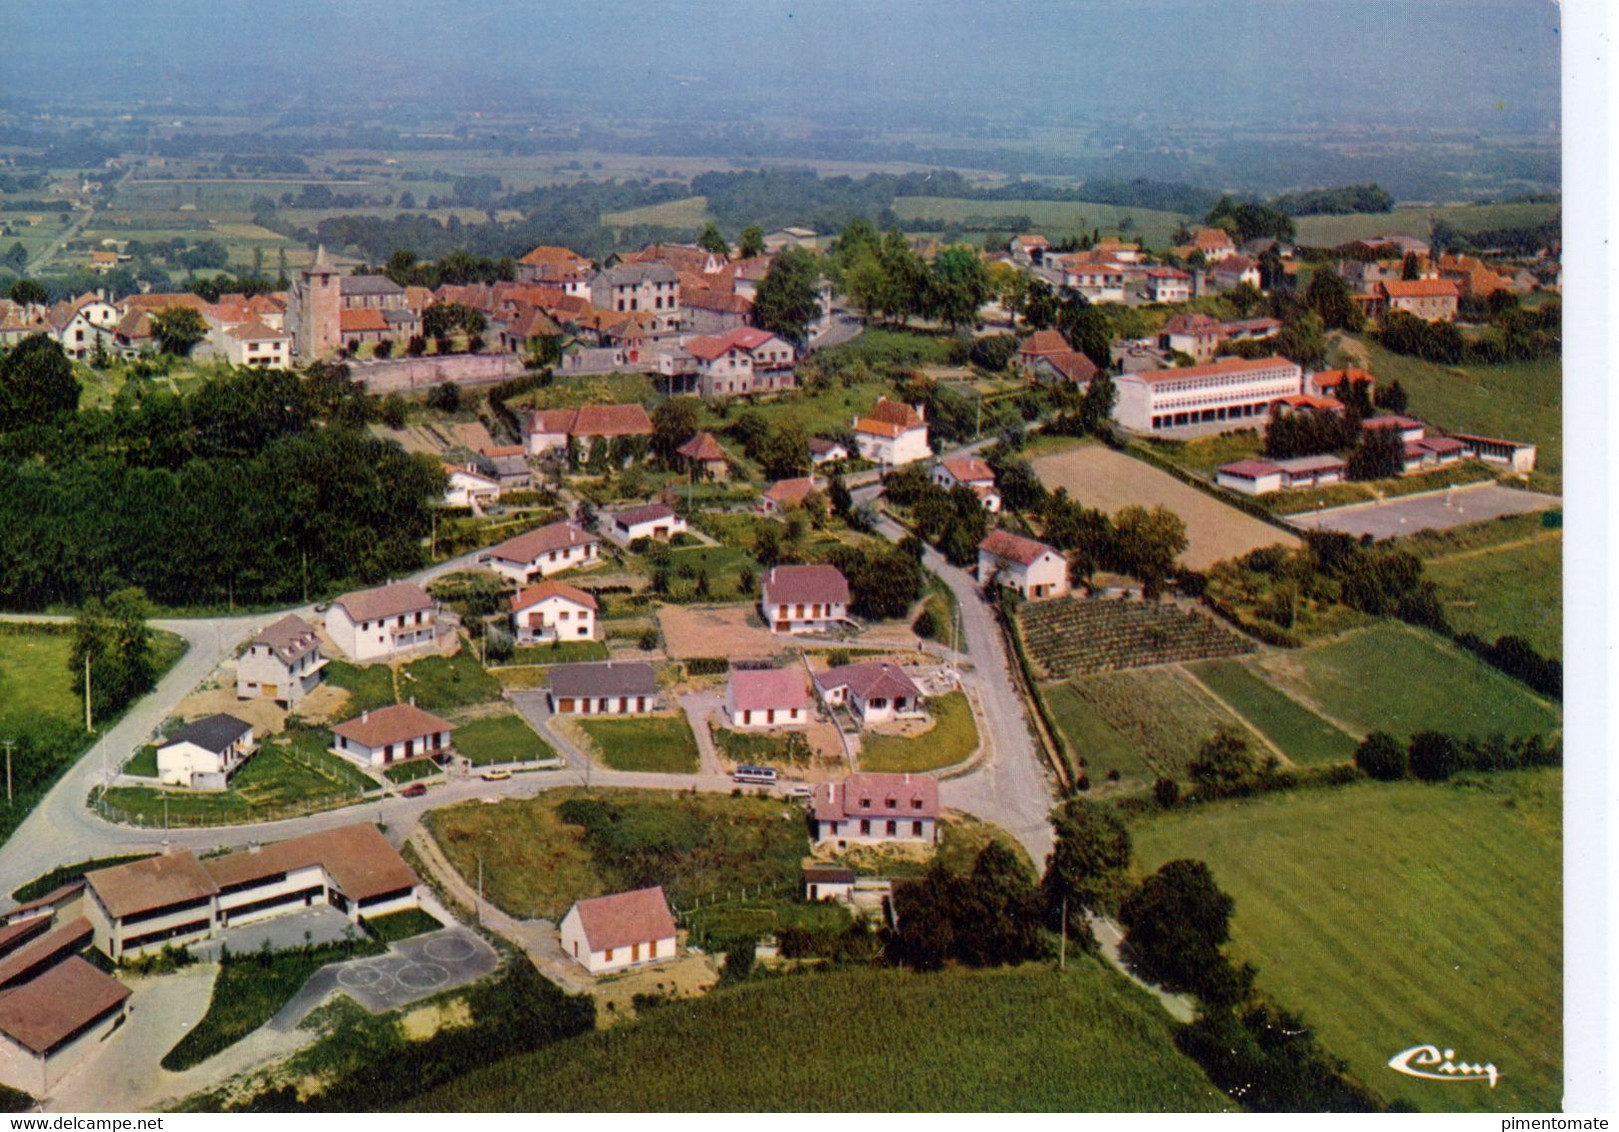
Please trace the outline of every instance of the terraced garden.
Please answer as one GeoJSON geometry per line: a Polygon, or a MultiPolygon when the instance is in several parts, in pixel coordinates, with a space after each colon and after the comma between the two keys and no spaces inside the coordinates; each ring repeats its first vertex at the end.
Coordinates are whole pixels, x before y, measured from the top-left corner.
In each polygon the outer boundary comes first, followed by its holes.
{"type": "Polygon", "coordinates": [[[1057,679],[1155,665],[1248,654],[1255,650],[1255,644],[1226,630],[1205,615],[1170,604],[1067,597],[1045,602],[1024,604],[1017,615],[1031,661],[1041,679],[1057,679]]]}

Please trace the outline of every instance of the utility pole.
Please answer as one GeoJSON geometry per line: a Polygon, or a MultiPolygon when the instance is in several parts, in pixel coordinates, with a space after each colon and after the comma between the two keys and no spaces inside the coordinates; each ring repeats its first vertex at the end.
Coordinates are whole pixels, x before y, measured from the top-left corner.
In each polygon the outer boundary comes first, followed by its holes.
{"type": "Polygon", "coordinates": [[[1061,938],[1059,956],[1059,971],[1065,971],[1067,913],[1067,897],[1063,898],[1062,906],[1061,938]]]}
{"type": "Polygon", "coordinates": [[[85,708],[86,728],[87,732],[93,733],[93,728],[91,702],[91,673],[90,658],[88,653],[85,658],[85,708]]]}
{"type": "Polygon", "coordinates": [[[307,605],[308,599],[308,582],[307,559],[307,550],[301,551],[302,569],[303,595],[303,600],[307,605]]]}
{"type": "Polygon", "coordinates": [[[6,783],[8,808],[12,803],[13,799],[12,784],[12,752],[14,740],[8,739],[3,741],[6,758],[6,783]]]}
{"type": "Polygon", "coordinates": [[[478,904],[477,913],[479,925],[483,927],[483,865],[481,856],[477,856],[478,872],[478,904]]]}

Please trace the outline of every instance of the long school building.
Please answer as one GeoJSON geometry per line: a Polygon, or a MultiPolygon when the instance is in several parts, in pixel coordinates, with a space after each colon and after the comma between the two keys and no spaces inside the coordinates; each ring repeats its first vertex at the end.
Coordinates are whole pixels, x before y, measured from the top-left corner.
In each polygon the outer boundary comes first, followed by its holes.
{"type": "Polygon", "coordinates": [[[1242,422],[1245,427],[1259,427],[1279,399],[1302,393],[1302,368],[1285,358],[1275,356],[1262,359],[1227,358],[1211,365],[1123,374],[1114,379],[1118,396],[1113,416],[1122,427],[1140,432],[1150,432],[1229,421],[1242,422]]]}

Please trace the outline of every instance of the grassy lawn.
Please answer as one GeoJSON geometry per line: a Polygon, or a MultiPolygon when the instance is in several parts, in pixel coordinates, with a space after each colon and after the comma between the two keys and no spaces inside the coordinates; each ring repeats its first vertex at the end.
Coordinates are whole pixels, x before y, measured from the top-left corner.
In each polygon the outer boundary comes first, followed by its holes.
{"type": "Polygon", "coordinates": [[[432,656],[411,663],[399,671],[400,695],[407,700],[413,696],[418,707],[428,711],[439,712],[489,702],[500,698],[502,685],[482,668],[469,646],[452,657],[432,656]]]}
{"type": "Polygon", "coordinates": [[[362,924],[367,934],[380,943],[386,944],[436,931],[444,926],[440,921],[429,913],[418,908],[412,908],[378,917],[362,919],[362,924]]]}
{"type": "Polygon", "coordinates": [[[1048,966],[919,974],[898,970],[847,968],[743,984],[614,1027],[482,1068],[412,1102],[416,1111],[643,1111],[916,1111],[1227,1110],[1231,1104],[1172,1043],[1173,1021],[1143,993],[1095,961],[1082,958],[1058,976],[1048,966]],[[905,1033],[905,1053],[896,1054],[896,1033],[905,1033]]]}
{"type": "Polygon", "coordinates": [[[574,640],[519,647],[514,650],[512,664],[541,665],[603,661],[609,658],[607,646],[602,641],[588,640],[574,640]]]}
{"type": "Polygon", "coordinates": [[[706,947],[712,943],[716,950],[723,950],[726,941],[742,936],[765,939],[784,927],[800,927],[814,931],[836,932],[846,928],[851,922],[850,912],[843,905],[821,902],[810,904],[795,901],[772,901],[749,900],[703,907],[690,914],[684,925],[691,930],[694,943],[706,947]]]}
{"type": "Polygon", "coordinates": [[[739,732],[713,725],[711,732],[714,742],[725,758],[742,765],[774,765],[781,766],[806,765],[808,761],[808,744],[797,748],[804,757],[795,757],[795,752],[786,736],[781,734],[739,732]]]}
{"type": "Polygon", "coordinates": [[[115,787],[105,791],[104,802],[115,818],[137,825],[187,827],[276,820],[353,804],[376,787],[376,783],[349,762],[325,749],[331,735],[322,728],[296,732],[263,745],[232,778],[229,788],[216,794],[140,787],[115,787]]]}
{"type": "Polygon", "coordinates": [[[1560,710],[1535,698],[1526,688],[1434,635],[1389,620],[1332,641],[1287,654],[1275,654],[1258,662],[1267,677],[1301,702],[1362,733],[1381,729],[1402,738],[1425,729],[1483,736],[1499,732],[1509,737],[1538,733],[1549,736],[1562,727],[1560,710]]]}
{"type": "Polygon", "coordinates": [[[1520,635],[1545,656],[1562,657],[1562,606],[1563,545],[1560,531],[1539,532],[1525,544],[1430,558],[1425,563],[1426,576],[1436,583],[1450,623],[1459,631],[1471,632],[1491,641],[1502,635],[1520,635]]]}
{"type": "MultiPolygon", "coordinates": [[[[1068,686],[1093,716],[1134,747],[1152,777],[1185,778],[1187,765],[1203,743],[1223,726],[1245,735],[1256,754],[1264,751],[1263,745],[1232,712],[1173,668],[1166,667],[1099,674],[1075,678],[1068,686]]],[[[1090,758],[1088,751],[1076,744],[1075,755],[1090,758]]]]}
{"type": "Polygon", "coordinates": [[[1187,470],[1212,478],[1218,467],[1241,460],[1257,458],[1263,449],[1263,436],[1259,430],[1244,429],[1228,433],[1182,441],[1152,439],[1145,442],[1149,448],[1187,470]]]}
{"type": "Polygon", "coordinates": [[[130,760],[123,766],[123,773],[128,775],[151,778],[156,778],[159,773],[157,761],[157,747],[151,744],[147,744],[142,746],[130,760]]]}
{"type": "Polygon", "coordinates": [[[441,769],[429,759],[417,759],[396,764],[383,770],[383,776],[396,785],[401,785],[442,774],[441,769]]]}
{"type": "Polygon", "coordinates": [[[349,716],[397,703],[392,670],[386,665],[357,666],[348,662],[333,659],[324,670],[324,680],[350,693],[344,710],[349,716]]]}
{"type": "Polygon", "coordinates": [[[589,737],[604,763],[615,770],[669,773],[695,773],[700,767],[700,754],[684,711],[677,716],[624,719],[580,719],[579,725],[589,737]]]}
{"type": "MultiPolygon", "coordinates": [[[[799,424],[809,435],[849,428],[853,418],[867,413],[880,397],[893,394],[893,388],[886,380],[869,380],[811,397],[800,391],[792,391],[749,407],[760,414],[775,428],[791,420],[799,424]]],[[[722,416],[707,407],[699,413],[699,428],[717,432],[724,429],[737,411],[733,406],[722,416]]],[[[821,353],[828,355],[845,348],[836,345],[821,353]]],[[[931,346],[935,340],[922,338],[917,340],[931,346]]],[[[856,343],[874,333],[887,333],[866,331],[856,343]]],[[[910,335],[890,335],[891,337],[910,340],[910,335]]]]}
{"type": "Polygon", "coordinates": [[[671,551],[671,596],[719,600],[733,597],[748,598],[757,592],[757,586],[764,570],[748,551],[732,546],[698,546],[671,551]],[[706,597],[696,594],[697,578],[705,570],[709,580],[709,593],[706,597]],[[752,573],[753,586],[745,590],[740,585],[740,577],[744,570],[752,573]]]}
{"type": "Polygon", "coordinates": [[[953,644],[963,652],[968,651],[964,635],[953,633],[958,604],[953,591],[937,576],[929,572],[925,574],[926,580],[923,608],[933,613],[935,630],[928,638],[948,646],[953,644]]]}
{"type": "Polygon", "coordinates": [[[1534,770],[1466,778],[1448,785],[1358,783],[1342,789],[1275,794],[1150,817],[1132,826],[1136,862],[1144,873],[1180,856],[1206,860],[1221,888],[1234,897],[1233,952],[1258,966],[1258,986],[1301,1015],[1327,1048],[1381,1094],[1427,1109],[1534,1110],[1557,1108],[1561,1094],[1562,998],[1561,771],[1534,770]],[[1385,1067],[1392,1054],[1424,1041],[1455,1049],[1460,1058],[1493,1062],[1501,1072],[1499,1088],[1438,1084],[1401,1076],[1385,1067]]]}
{"type": "Polygon", "coordinates": [[[461,724],[454,734],[455,748],[475,765],[534,761],[556,757],[556,751],[522,718],[514,713],[483,717],[461,724]]]}
{"type": "Polygon", "coordinates": [[[1042,686],[1048,709],[1067,742],[1073,757],[1084,760],[1085,769],[1093,784],[1106,778],[1110,771],[1118,770],[1121,779],[1150,781],[1153,775],[1134,743],[1108,724],[1068,684],[1056,683],[1042,686]]]}
{"type": "Polygon", "coordinates": [[[1304,707],[1258,675],[1249,663],[1226,659],[1195,663],[1187,666],[1189,671],[1251,725],[1269,739],[1293,761],[1301,764],[1346,762],[1353,759],[1357,741],[1304,707]]]}
{"type": "Polygon", "coordinates": [[[381,945],[361,942],[351,946],[336,944],[321,947],[236,957],[223,965],[216,981],[207,1013],[161,1060],[162,1068],[177,1073],[199,1064],[251,1034],[279,1011],[321,966],[357,955],[381,952],[381,945]]]}
{"type": "Polygon", "coordinates": [[[1371,370],[1382,384],[1398,379],[1409,397],[1409,414],[1448,429],[1538,444],[1537,470],[1557,478],[1562,473],[1562,366],[1558,359],[1484,366],[1447,367],[1393,353],[1367,341],[1371,370]]]}
{"type": "Polygon", "coordinates": [[[927,701],[927,709],[935,724],[927,731],[914,736],[863,734],[859,760],[860,770],[868,772],[920,772],[951,766],[968,758],[978,746],[978,733],[969,701],[964,692],[956,691],[927,701]]]}
{"type": "Polygon", "coordinates": [[[761,797],[643,791],[558,789],[531,799],[508,799],[494,805],[468,803],[432,810],[424,819],[446,856],[464,877],[476,879],[479,858],[483,859],[485,896],[511,915],[559,920],[576,900],[651,884],[664,884],[672,900],[683,907],[741,889],[785,891],[798,883],[801,858],[809,848],[802,808],[761,797]],[[605,807],[605,821],[590,828],[564,820],[563,807],[585,798],[605,807]]]}

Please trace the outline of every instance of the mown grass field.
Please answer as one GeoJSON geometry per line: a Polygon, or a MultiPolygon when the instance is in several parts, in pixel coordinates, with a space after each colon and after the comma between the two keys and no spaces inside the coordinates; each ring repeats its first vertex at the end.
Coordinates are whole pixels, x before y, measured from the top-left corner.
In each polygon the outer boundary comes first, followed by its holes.
{"type": "Polygon", "coordinates": [[[896,970],[846,969],[746,984],[650,1013],[635,1021],[483,1068],[411,1103],[416,1111],[984,1111],[1224,1111],[1233,1106],[1171,1042],[1172,1021],[1144,994],[1093,961],[1082,959],[1061,976],[1044,967],[917,974],[896,970]]]}
{"type": "Polygon", "coordinates": [[[477,765],[532,761],[555,757],[555,751],[523,718],[515,714],[502,714],[478,718],[461,724],[454,733],[454,744],[457,750],[477,765]]]}
{"type": "Polygon", "coordinates": [[[30,717],[39,716],[82,725],[83,709],[69,665],[73,639],[71,633],[46,630],[32,631],[7,625],[0,628],[0,730],[8,731],[30,717]]]}
{"type": "Polygon", "coordinates": [[[1117,234],[1131,240],[1144,240],[1151,248],[1167,248],[1183,217],[1171,212],[1087,202],[1071,202],[1040,200],[1001,200],[985,201],[943,197],[897,197],[892,208],[901,219],[923,218],[940,220],[949,225],[960,225],[970,218],[1023,215],[1029,217],[1035,230],[1055,240],[1100,229],[1104,235],[1117,234]],[[1126,216],[1133,222],[1128,231],[1121,232],[1120,225],[1126,216]]]}
{"type": "Polygon", "coordinates": [[[703,196],[695,196],[662,204],[601,214],[602,225],[618,228],[641,224],[658,225],[674,228],[700,228],[711,218],[707,206],[707,198],[703,196]]]}
{"type": "Polygon", "coordinates": [[[600,789],[558,789],[531,799],[509,799],[494,805],[466,803],[430,811],[424,820],[446,855],[461,874],[474,884],[482,858],[485,896],[511,915],[559,920],[576,900],[650,884],[662,884],[681,907],[741,890],[790,889],[798,883],[801,857],[808,851],[808,835],[801,807],[763,797],[600,789]],[[570,800],[590,798],[612,807],[620,819],[612,847],[590,839],[584,826],[566,823],[558,811],[570,800]]]}
{"type": "Polygon", "coordinates": [[[1463,778],[1446,785],[1359,783],[1341,789],[1296,791],[1152,816],[1132,826],[1136,863],[1144,873],[1183,856],[1207,861],[1219,886],[1233,897],[1232,952],[1258,966],[1258,987],[1303,1017],[1325,1047],[1386,1098],[1406,1100],[1424,1110],[1556,1110],[1561,1096],[1562,1002],[1561,771],[1534,770],[1463,778]],[[1391,1056],[1422,1042],[1452,1049],[1470,1061],[1493,1062],[1501,1073],[1499,1086],[1420,1081],[1387,1069],[1391,1056]]]}
{"type": "Polygon", "coordinates": [[[1425,575],[1437,584],[1448,620],[1455,628],[1492,641],[1504,634],[1525,638],[1540,654],[1562,657],[1563,594],[1563,548],[1561,531],[1544,529],[1526,537],[1526,541],[1428,558],[1425,562],[1425,575]]]}
{"type": "Polygon", "coordinates": [[[978,734],[971,707],[964,692],[956,691],[927,701],[927,709],[934,721],[934,726],[926,732],[912,736],[888,735],[867,733],[862,736],[859,764],[863,772],[922,772],[954,765],[968,758],[978,746],[978,734]]]}
{"type": "Polygon", "coordinates": [[[678,716],[625,719],[580,719],[578,724],[588,736],[604,763],[616,770],[670,773],[694,773],[699,769],[700,755],[687,718],[682,711],[678,716]]]}
{"type": "Polygon", "coordinates": [[[1449,430],[1538,444],[1537,472],[1549,477],[1562,476],[1562,367],[1559,359],[1483,366],[1447,367],[1391,352],[1368,340],[1369,367],[1382,385],[1398,379],[1409,398],[1409,414],[1449,430]]]}
{"type": "Polygon", "coordinates": [[[1223,659],[1195,663],[1187,666],[1188,670],[1226,704],[1285,753],[1293,762],[1305,764],[1346,762],[1352,760],[1357,743],[1354,738],[1307,709],[1258,675],[1250,662],[1223,659]]]}
{"type": "MultiPolygon", "coordinates": [[[[1266,752],[1263,745],[1233,713],[1176,670],[1168,667],[1107,673],[1077,678],[1069,684],[1076,697],[1095,717],[1132,746],[1153,777],[1186,778],[1186,766],[1202,745],[1222,726],[1245,736],[1256,755],[1266,752]]],[[[1089,727],[1078,711],[1069,712],[1073,726],[1089,727]]],[[[1073,754],[1090,759],[1084,747],[1076,745],[1073,754]]]]}
{"type": "Polygon", "coordinates": [[[1297,241],[1302,245],[1322,247],[1333,246],[1354,240],[1390,234],[1407,234],[1426,239],[1435,220],[1442,220],[1464,232],[1509,227],[1532,226],[1552,219],[1561,210],[1558,203],[1508,203],[1504,204],[1472,204],[1401,208],[1385,213],[1304,216],[1296,219],[1297,241]]]}
{"type": "Polygon", "coordinates": [[[1418,730],[1437,730],[1462,735],[1549,735],[1561,729],[1561,711],[1541,701],[1521,685],[1434,635],[1388,620],[1327,642],[1292,652],[1272,654],[1256,662],[1266,677],[1304,704],[1319,710],[1322,715],[1360,733],[1381,729],[1403,739],[1418,730]]]}

